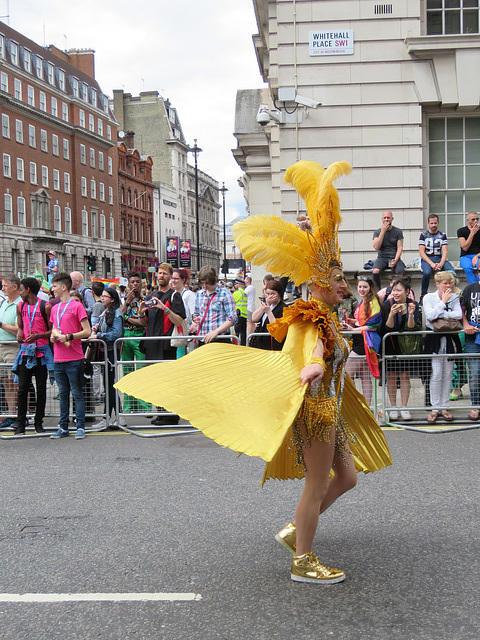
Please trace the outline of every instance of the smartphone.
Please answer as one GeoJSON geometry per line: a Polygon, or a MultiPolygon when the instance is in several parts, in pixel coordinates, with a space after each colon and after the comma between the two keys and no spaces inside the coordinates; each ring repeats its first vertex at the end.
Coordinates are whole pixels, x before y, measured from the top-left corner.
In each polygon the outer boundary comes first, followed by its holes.
{"type": "Polygon", "coordinates": [[[260,296],[259,299],[261,302],[265,302],[265,296],[260,296]]]}
{"type": "Polygon", "coordinates": [[[155,299],[152,299],[144,301],[144,306],[148,308],[148,307],[155,306],[155,299]]]}

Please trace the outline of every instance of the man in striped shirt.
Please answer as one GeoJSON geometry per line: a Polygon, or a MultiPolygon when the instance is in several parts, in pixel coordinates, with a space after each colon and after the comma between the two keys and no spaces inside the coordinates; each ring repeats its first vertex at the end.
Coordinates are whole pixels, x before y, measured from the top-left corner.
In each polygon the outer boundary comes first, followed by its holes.
{"type": "Polygon", "coordinates": [[[234,299],[229,290],[218,285],[217,273],[212,266],[205,266],[198,271],[198,280],[202,288],[196,295],[195,310],[190,332],[202,336],[200,344],[217,341],[218,336],[228,334],[230,329],[234,324],[237,317],[234,299]]]}

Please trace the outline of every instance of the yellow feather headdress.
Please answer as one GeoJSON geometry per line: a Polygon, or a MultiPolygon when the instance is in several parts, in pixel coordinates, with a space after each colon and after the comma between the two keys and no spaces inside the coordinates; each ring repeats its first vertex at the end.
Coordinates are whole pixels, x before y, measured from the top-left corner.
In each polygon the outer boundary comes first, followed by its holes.
{"type": "Polygon", "coordinates": [[[317,163],[309,161],[300,161],[287,169],[284,179],[284,183],[290,183],[305,201],[307,213],[310,219],[311,231],[305,231],[277,216],[252,216],[235,224],[233,228],[234,240],[245,260],[259,265],[263,265],[277,276],[286,276],[297,285],[310,279],[322,287],[330,288],[329,276],[331,270],[329,265],[333,259],[340,264],[340,249],[338,245],[338,228],[341,222],[339,195],[332,182],[342,175],[350,173],[351,167],[347,162],[336,162],[329,166],[327,170],[317,163]]]}

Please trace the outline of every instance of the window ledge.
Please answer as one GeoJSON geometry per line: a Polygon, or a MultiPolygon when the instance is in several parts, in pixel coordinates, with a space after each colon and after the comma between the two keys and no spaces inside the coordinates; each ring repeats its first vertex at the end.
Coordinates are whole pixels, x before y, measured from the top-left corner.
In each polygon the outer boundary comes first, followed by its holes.
{"type": "Polygon", "coordinates": [[[404,39],[408,53],[417,57],[431,58],[434,54],[442,54],[451,53],[458,49],[475,49],[480,48],[480,34],[455,34],[451,35],[422,36],[404,39]]]}

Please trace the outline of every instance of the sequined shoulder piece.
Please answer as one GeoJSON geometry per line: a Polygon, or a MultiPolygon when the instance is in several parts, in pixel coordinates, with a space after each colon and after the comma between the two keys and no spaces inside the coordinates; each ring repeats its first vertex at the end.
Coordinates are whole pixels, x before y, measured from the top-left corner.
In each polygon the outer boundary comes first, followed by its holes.
{"type": "Polygon", "coordinates": [[[306,301],[300,299],[290,306],[284,309],[283,316],[267,326],[269,333],[278,341],[282,341],[286,336],[289,326],[295,322],[310,322],[316,325],[318,330],[319,336],[322,340],[324,344],[324,357],[328,357],[334,349],[335,342],[341,329],[335,314],[330,306],[314,299],[306,301]],[[333,330],[332,324],[337,327],[337,332],[333,330]]]}

